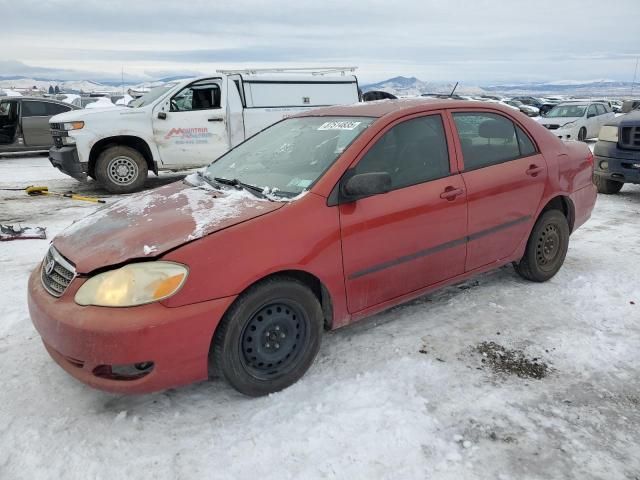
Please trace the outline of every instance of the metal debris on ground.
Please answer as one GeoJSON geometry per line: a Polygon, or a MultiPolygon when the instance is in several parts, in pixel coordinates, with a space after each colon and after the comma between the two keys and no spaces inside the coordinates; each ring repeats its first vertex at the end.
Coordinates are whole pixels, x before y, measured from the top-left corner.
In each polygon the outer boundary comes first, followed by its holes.
{"type": "Polygon", "coordinates": [[[22,239],[46,239],[46,227],[24,227],[12,225],[0,224],[0,241],[6,241],[22,239]]]}

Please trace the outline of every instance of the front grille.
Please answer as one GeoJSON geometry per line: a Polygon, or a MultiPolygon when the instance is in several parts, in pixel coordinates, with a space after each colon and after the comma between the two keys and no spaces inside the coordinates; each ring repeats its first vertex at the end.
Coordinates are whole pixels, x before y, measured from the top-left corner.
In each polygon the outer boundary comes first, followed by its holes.
{"type": "Polygon", "coordinates": [[[622,148],[640,149],[640,126],[629,126],[620,128],[619,143],[622,148]]]}
{"type": "Polygon", "coordinates": [[[50,123],[50,129],[53,130],[63,130],[63,124],[61,123],[50,123]]]}
{"type": "Polygon", "coordinates": [[[57,252],[53,246],[51,246],[42,263],[41,270],[41,280],[44,287],[50,294],[56,297],[60,297],[65,291],[75,276],[75,270],[73,266],[57,252]]]}
{"type": "Polygon", "coordinates": [[[555,130],[559,128],[560,126],[557,124],[547,124],[543,126],[550,130],[555,130]]]}

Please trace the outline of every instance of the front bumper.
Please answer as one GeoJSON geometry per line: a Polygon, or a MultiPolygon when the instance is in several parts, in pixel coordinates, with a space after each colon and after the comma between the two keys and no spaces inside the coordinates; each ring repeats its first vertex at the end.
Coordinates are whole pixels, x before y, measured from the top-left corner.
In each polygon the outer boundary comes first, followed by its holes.
{"type": "Polygon", "coordinates": [[[578,133],[579,129],[575,128],[559,128],[554,130],[548,130],[550,132],[561,140],[578,140],[578,133]]]}
{"type": "Polygon", "coordinates": [[[57,168],[62,172],[78,180],[82,181],[87,179],[88,163],[80,163],[76,146],[67,146],[57,147],[55,146],[50,148],[49,153],[49,159],[52,165],[57,168]]]}
{"type": "Polygon", "coordinates": [[[236,297],[229,297],[178,307],[169,308],[159,303],[127,308],[83,307],[76,304],[73,299],[84,279],[76,278],[62,296],[56,299],[42,287],[39,267],[30,275],[28,291],[28,302],[31,319],[52,358],[68,373],[85,384],[106,391],[121,393],[144,393],[166,389],[207,379],[209,351],[214,332],[223,314],[236,297]],[[142,377],[130,379],[118,379],[104,374],[105,367],[141,364],[153,362],[153,368],[142,377]]]}
{"type": "Polygon", "coordinates": [[[624,149],[620,149],[617,144],[618,143],[599,140],[594,146],[594,174],[612,180],[625,183],[633,183],[640,184],[640,150],[624,149]]]}

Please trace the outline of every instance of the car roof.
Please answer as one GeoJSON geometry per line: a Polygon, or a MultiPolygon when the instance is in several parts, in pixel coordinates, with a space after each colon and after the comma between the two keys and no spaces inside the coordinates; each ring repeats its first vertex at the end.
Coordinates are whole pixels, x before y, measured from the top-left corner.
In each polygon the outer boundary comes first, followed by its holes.
{"type": "Polygon", "coordinates": [[[459,108],[481,108],[491,110],[498,110],[511,113],[511,109],[498,103],[450,99],[445,99],[425,97],[418,97],[416,98],[407,98],[391,100],[384,100],[326,107],[306,111],[294,116],[299,117],[324,116],[356,116],[380,118],[389,115],[400,114],[404,113],[409,114],[416,112],[435,110],[459,108]]]}

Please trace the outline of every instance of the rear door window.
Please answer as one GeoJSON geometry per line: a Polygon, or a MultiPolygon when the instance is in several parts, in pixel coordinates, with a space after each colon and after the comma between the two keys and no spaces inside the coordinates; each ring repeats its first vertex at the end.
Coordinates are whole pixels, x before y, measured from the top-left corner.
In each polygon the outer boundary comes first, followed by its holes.
{"type": "Polygon", "coordinates": [[[388,131],[375,143],[358,163],[355,168],[355,174],[378,172],[386,172],[390,174],[392,182],[392,190],[444,177],[450,175],[450,168],[448,150],[442,119],[440,115],[430,115],[405,121],[393,127],[388,131]]]}
{"type": "Polygon", "coordinates": [[[604,105],[600,104],[596,104],[597,113],[598,115],[602,115],[606,113],[607,113],[605,108],[604,105]]]}
{"type": "Polygon", "coordinates": [[[37,101],[22,101],[22,116],[27,117],[48,116],[47,110],[47,106],[45,102],[37,101]]]}
{"type": "MultiPolygon", "coordinates": [[[[462,149],[465,171],[473,170],[513,160],[525,155],[521,154],[521,149],[516,132],[516,127],[512,121],[500,115],[487,112],[459,112],[453,114],[462,149]]],[[[533,144],[526,145],[531,142],[522,131],[524,146],[524,151],[535,151],[533,144]]]]}
{"type": "Polygon", "coordinates": [[[71,108],[67,106],[54,103],[46,103],[46,107],[47,115],[51,116],[66,112],[70,110],[71,108]]]}

